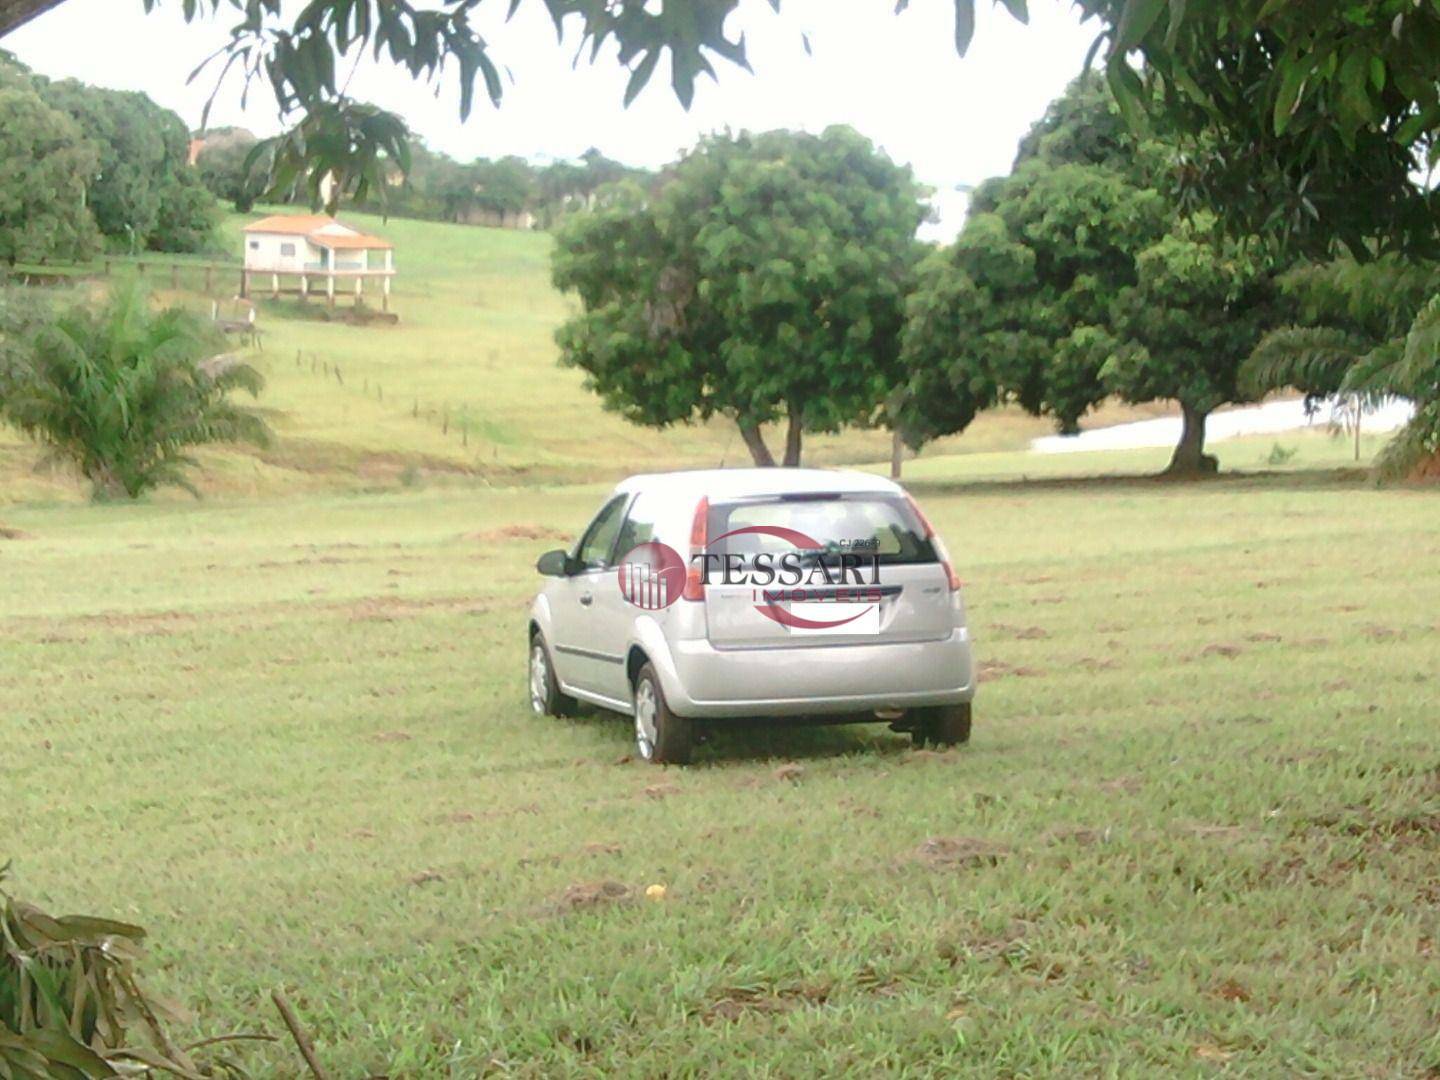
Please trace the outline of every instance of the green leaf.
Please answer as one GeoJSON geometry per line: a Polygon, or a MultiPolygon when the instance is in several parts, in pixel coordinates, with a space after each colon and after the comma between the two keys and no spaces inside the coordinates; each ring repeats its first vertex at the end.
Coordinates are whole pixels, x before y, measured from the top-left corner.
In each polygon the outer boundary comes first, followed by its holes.
{"type": "Polygon", "coordinates": [[[955,32],[954,37],[956,50],[961,57],[965,56],[973,40],[975,29],[975,0],[955,0],[955,32]]]}
{"type": "Polygon", "coordinates": [[[1116,41],[1117,51],[1124,53],[1139,47],[1167,6],[1168,0],[1126,0],[1116,31],[1116,41]]]}
{"type": "Polygon", "coordinates": [[[1164,42],[1166,50],[1173,49],[1178,40],[1178,35],[1184,20],[1187,9],[1187,0],[1169,0],[1169,14],[1167,30],[1164,42]]]}
{"type": "Polygon", "coordinates": [[[1298,108],[1311,71],[1308,62],[1299,59],[1292,55],[1288,55],[1280,60],[1280,84],[1273,109],[1273,127],[1276,135],[1283,135],[1288,128],[1298,108]]]}
{"type": "Polygon", "coordinates": [[[1134,129],[1143,128],[1145,121],[1145,104],[1143,84],[1137,72],[1119,55],[1115,55],[1106,66],[1107,79],[1120,111],[1128,126],[1134,129]]]}
{"type": "Polygon", "coordinates": [[[632,103],[648,82],[660,58],[660,50],[656,48],[646,53],[639,63],[632,71],[628,81],[623,101],[626,108],[632,103]]]}
{"type": "Polygon", "coordinates": [[[1028,24],[1029,20],[1029,13],[1027,0],[1001,0],[1004,6],[1014,18],[1023,24],[1028,24]]]}

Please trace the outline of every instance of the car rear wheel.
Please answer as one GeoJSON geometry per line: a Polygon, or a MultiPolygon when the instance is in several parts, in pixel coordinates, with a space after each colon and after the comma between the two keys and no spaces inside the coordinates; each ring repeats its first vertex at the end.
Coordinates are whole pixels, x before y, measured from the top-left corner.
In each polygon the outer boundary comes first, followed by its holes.
{"type": "Polygon", "coordinates": [[[972,704],[965,703],[958,705],[937,707],[915,710],[915,725],[912,732],[913,743],[917,747],[922,747],[928,743],[935,746],[946,747],[969,743],[972,723],[972,704]]]}
{"type": "Polygon", "coordinates": [[[561,691],[555,675],[548,648],[541,634],[537,632],[531,637],[529,660],[529,689],[532,709],[537,715],[563,717],[572,716],[576,708],[576,700],[561,691]]]}
{"type": "Polygon", "coordinates": [[[646,663],[641,668],[636,678],[634,690],[634,716],[637,753],[645,760],[658,764],[687,764],[691,759],[694,740],[693,725],[689,720],[675,715],[668,707],[657,673],[651,664],[646,663]]]}

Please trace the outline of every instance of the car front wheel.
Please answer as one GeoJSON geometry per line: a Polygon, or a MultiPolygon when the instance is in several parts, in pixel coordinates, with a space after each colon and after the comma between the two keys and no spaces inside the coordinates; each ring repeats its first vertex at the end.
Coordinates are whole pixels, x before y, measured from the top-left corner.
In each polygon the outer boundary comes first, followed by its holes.
{"type": "Polygon", "coordinates": [[[531,637],[529,659],[529,685],[532,710],[538,715],[564,717],[574,715],[576,701],[561,691],[555,675],[548,648],[541,634],[537,632],[531,637]]]}
{"type": "Polygon", "coordinates": [[[689,720],[675,715],[668,707],[657,673],[651,664],[647,663],[640,669],[635,682],[634,695],[634,715],[637,753],[645,760],[658,764],[687,764],[691,759],[693,747],[693,726],[689,720]]]}

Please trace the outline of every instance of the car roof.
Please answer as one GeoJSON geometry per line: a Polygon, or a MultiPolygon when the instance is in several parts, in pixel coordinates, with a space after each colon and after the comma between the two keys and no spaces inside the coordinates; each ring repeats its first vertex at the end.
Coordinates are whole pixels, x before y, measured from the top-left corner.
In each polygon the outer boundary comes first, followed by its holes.
{"type": "Polygon", "coordinates": [[[893,495],[902,493],[902,489],[892,481],[872,474],[849,470],[786,468],[737,468],[667,472],[632,476],[617,486],[616,492],[634,492],[689,493],[716,498],[744,498],[791,494],[833,493],[848,494],[867,493],[893,495]]]}

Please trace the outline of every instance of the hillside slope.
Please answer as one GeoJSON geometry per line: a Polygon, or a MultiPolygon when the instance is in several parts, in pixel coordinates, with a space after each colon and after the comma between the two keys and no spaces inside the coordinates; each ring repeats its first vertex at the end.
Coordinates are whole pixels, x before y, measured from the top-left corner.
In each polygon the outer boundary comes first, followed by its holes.
{"type": "MultiPolygon", "coordinates": [[[[658,431],[636,427],[602,408],[577,371],[560,368],[553,333],[573,304],[549,286],[549,235],[353,214],[345,220],[394,241],[398,268],[393,303],[400,325],[360,327],[317,319],[321,305],[259,299],[263,349],[250,355],[270,381],[260,402],[280,437],[274,448],[206,451],[198,484],[206,493],[244,495],[321,489],[390,486],[403,482],[560,482],[606,479],[641,470],[744,462],[747,456],[732,424],[722,421],[658,431]]],[[[8,501],[81,497],[83,488],[67,475],[34,472],[40,453],[13,433],[0,428],[0,497],[8,501]]],[[[1044,422],[1003,410],[982,418],[964,437],[939,443],[927,455],[1022,448],[1031,437],[1051,430],[1044,422]]],[[[806,459],[819,465],[888,460],[889,435],[877,430],[809,438],[806,459]]],[[[201,274],[185,273],[178,293],[163,289],[160,296],[208,313],[215,298],[229,314],[237,282],[233,271],[217,275],[207,296],[201,274]]],[[[224,247],[239,256],[243,224],[265,213],[259,209],[252,216],[228,215],[223,225],[224,247]]],[[[1135,411],[1112,409],[1094,419],[1097,424],[1135,415],[1135,411]]],[[[150,279],[168,287],[169,271],[161,267],[150,279]]]]}

